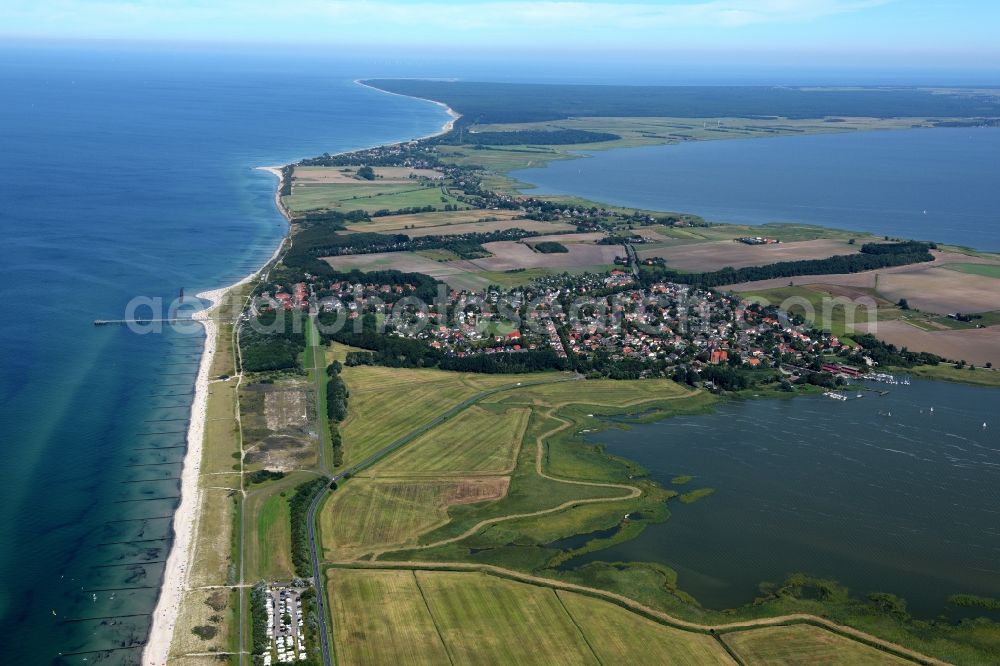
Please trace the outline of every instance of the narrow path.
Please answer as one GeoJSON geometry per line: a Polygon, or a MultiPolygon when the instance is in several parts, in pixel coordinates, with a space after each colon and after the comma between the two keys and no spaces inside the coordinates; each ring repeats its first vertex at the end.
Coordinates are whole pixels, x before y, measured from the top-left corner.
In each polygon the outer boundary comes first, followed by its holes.
{"type": "Polygon", "coordinates": [[[573,377],[503,386],[487,390],[474,395],[379,450],[357,463],[335,475],[327,477],[331,483],[327,485],[315,495],[308,509],[306,519],[314,586],[317,594],[316,599],[321,648],[325,666],[332,666],[334,657],[329,635],[328,618],[326,611],[325,592],[322,585],[319,551],[316,535],[317,512],[331,489],[331,485],[349,478],[374,464],[436,426],[449,420],[470,406],[494,394],[522,387],[583,379],[578,374],[573,377]]]}
{"type": "Polygon", "coordinates": [[[800,613],[711,625],[687,621],[647,606],[621,594],[573,583],[546,578],[487,564],[404,561],[400,562],[351,562],[330,563],[339,568],[395,570],[432,570],[481,572],[530,584],[584,594],[605,599],[625,608],[654,619],[673,628],[700,633],[716,634],[795,624],[810,624],[926,666],[950,666],[945,662],[922,654],[903,646],[854,628],[836,623],[823,617],[800,613]]]}
{"type": "MultiPolygon", "coordinates": [[[[627,490],[627,494],[610,497],[586,498],[569,500],[557,506],[531,512],[504,515],[480,521],[459,535],[427,544],[408,547],[407,550],[424,550],[460,541],[473,535],[488,526],[507,521],[544,515],[558,512],[581,505],[618,502],[638,498],[642,493],[641,489],[633,485],[605,482],[595,482],[562,478],[553,476],[545,472],[544,465],[545,440],[563,430],[573,425],[573,423],[557,415],[556,411],[569,405],[586,404],[572,401],[568,401],[551,406],[544,416],[562,423],[535,438],[535,470],[538,476],[554,482],[582,486],[627,490]]],[[[686,397],[690,394],[669,398],[659,397],[641,400],[622,405],[623,409],[649,402],[658,402],[686,397]]]]}

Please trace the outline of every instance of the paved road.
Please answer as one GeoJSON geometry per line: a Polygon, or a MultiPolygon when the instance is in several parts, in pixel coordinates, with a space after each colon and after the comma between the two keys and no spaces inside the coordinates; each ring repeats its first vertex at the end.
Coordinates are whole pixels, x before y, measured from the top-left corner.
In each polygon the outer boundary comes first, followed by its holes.
{"type": "MultiPolygon", "coordinates": [[[[357,463],[335,475],[327,477],[331,483],[345,480],[371,466],[428,431],[452,418],[472,405],[492,395],[517,388],[583,379],[579,374],[571,377],[534,382],[525,382],[503,386],[478,393],[453,407],[437,417],[396,440],[357,463]]],[[[313,499],[307,512],[307,525],[314,584],[316,589],[317,611],[319,617],[320,639],[323,661],[326,666],[333,666],[333,654],[330,641],[325,606],[325,592],[322,588],[322,583],[316,535],[316,513],[320,505],[330,490],[329,482],[313,499]]]]}

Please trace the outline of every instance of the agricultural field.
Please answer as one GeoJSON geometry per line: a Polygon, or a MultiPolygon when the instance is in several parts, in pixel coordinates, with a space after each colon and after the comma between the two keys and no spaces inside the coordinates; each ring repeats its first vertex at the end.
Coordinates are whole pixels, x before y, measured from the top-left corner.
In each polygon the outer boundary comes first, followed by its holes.
{"type": "Polygon", "coordinates": [[[982,366],[988,363],[1000,366],[1000,326],[994,326],[978,329],[973,328],[929,331],[902,320],[879,322],[877,328],[867,327],[870,331],[880,339],[898,346],[930,352],[954,361],[964,360],[970,363],[982,366]]]}
{"type": "Polygon", "coordinates": [[[432,572],[416,572],[415,576],[420,586],[431,615],[444,642],[456,664],[594,664],[598,663],[585,637],[576,626],[553,590],[474,573],[432,572]]]}
{"type": "Polygon", "coordinates": [[[575,404],[599,406],[606,408],[619,408],[646,401],[664,400],[693,395],[689,389],[669,380],[663,379],[629,381],[605,380],[590,380],[578,382],[567,382],[525,387],[514,392],[492,396],[484,400],[484,403],[500,403],[508,405],[525,404],[539,406],[553,406],[563,404],[575,404]]]}
{"type": "Polygon", "coordinates": [[[515,228],[522,228],[530,231],[551,232],[568,231],[575,228],[568,224],[559,222],[545,222],[527,219],[515,219],[522,214],[518,211],[470,209],[455,211],[438,211],[414,214],[382,216],[367,221],[354,223],[347,225],[347,232],[405,233],[412,237],[437,234],[454,234],[515,228]]]}
{"type": "Polygon", "coordinates": [[[824,284],[810,284],[802,286],[775,287],[763,290],[738,292],[742,297],[758,303],[776,305],[791,313],[805,317],[815,327],[841,337],[866,330],[873,323],[897,319],[905,314],[896,304],[882,297],[873,289],[848,287],[824,284]]]}
{"type": "Polygon", "coordinates": [[[876,290],[879,296],[894,303],[905,297],[911,308],[936,314],[947,314],[956,312],[971,313],[1000,310],[1000,293],[993,278],[969,274],[949,269],[950,265],[971,263],[968,256],[952,252],[932,251],[935,261],[848,274],[833,274],[787,277],[723,286],[718,289],[741,292],[755,292],[789,285],[804,286],[817,284],[850,288],[864,288],[876,290]]]}
{"type": "MultiPolygon", "coordinates": [[[[373,212],[383,209],[395,210],[405,208],[431,206],[441,208],[446,204],[465,206],[432,181],[416,179],[401,179],[368,181],[351,178],[334,180],[293,181],[292,194],[282,197],[282,202],[287,209],[294,214],[318,210],[337,210],[343,212],[358,210],[373,212]]],[[[337,178],[332,174],[326,178],[337,178]]]]}
{"type": "Polygon", "coordinates": [[[371,470],[372,475],[404,475],[411,476],[453,474],[486,474],[509,473],[514,465],[516,455],[526,428],[530,409],[514,408],[499,412],[488,411],[473,405],[447,422],[429,431],[371,470]]]}
{"type": "Polygon", "coordinates": [[[405,167],[374,167],[374,171],[377,181],[368,181],[357,176],[358,167],[322,167],[298,166],[294,169],[293,183],[343,183],[352,184],[378,182],[383,184],[388,183],[412,183],[419,179],[428,179],[435,180],[443,177],[443,173],[433,169],[424,169],[405,167]]]}
{"type": "Polygon", "coordinates": [[[572,592],[558,591],[557,595],[568,613],[588,638],[591,646],[603,664],[630,664],[646,663],[669,664],[693,664],[708,666],[715,664],[733,665],[734,661],[711,636],[668,627],[607,602],[572,592]]]}
{"type": "Polygon", "coordinates": [[[857,244],[851,245],[841,240],[826,239],[759,245],[749,245],[732,240],[715,241],[656,249],[638,249],[639,258],[661,257],[665,259],[668,268],[685,272],[706,272],[719,270],[726,267],[739,268],[788,261],[825,258],[836,255],[847,255],[859,252],[861,246],[857,244]]]}
{"type": "Polygon", "coordinates": [[[331,561],[349,560],[374,551],[396,549],[414,544],[420,535],[446,522],[448,507],[499,499],[506,494],[509,482],[508,477],[475,477],[466,479],[385,479],[355,478],[325,504],[320,515],[320,521],[324,558],[331,561]]]}
{"type": "Polygon", "coordinates": [[[326,257],[322,258],[335,269],[343,271],[357,270],[370,271],[393,269],[405,272],[418,272],[438,279],[457,289],[482,289],[491,284],[510,286],[525,284],[536,277],[557,273],[603,272],[612,269],[616,257],[625,255],[624,249],[617,245],[601,245],[583,242],[568,242],[568,253],[544,254],[533,250],[528,242],[512,241],[495,241],[482,246],[494,256],[471,260],[451,259],[438,255],[413,252],[390,252],[326,257]]]}
{"type": "Polygon", "coordinates": [[[545,254],[533,251],[526,243],[515,241],[495,241],[483,245],[493,256],[469,261],[481,270],[497,272],[519,269],[546,268],[589,268],[596,271],[610,270],[616,257],[625,256],[625,250],[619,245],[602,245],[582,243],[572,243],[566,246],[569,252],[558,254],[545,254]]]}
{"type": "MultiPolygon", "coordinates": [[[[413,430],[418,425],[429,421],[476,394],[488,389],[542,380],[547,376],[543,374],[513,375],[480,375],[421,369],[402,369],[367,366],[345,367],[342,376],[350,391],[349,415],[341,426],[346,464],[360,460],[413,430]]],[[[552,372],[549,377],[559,376],[552,372]]]]}
{"type": "MultiPolygon", "coordinates": [[[[729,665],[737,663],[720,642],[708,634],[667,626],[604,600],[572,592],[507,579],[476,572],[330,568],[327,575],[337,652],[345,664],[376,663],[438,663],[442,658],[453,663],[498,664],[618,664],[635,663],[729,665]]],[[[913,663],[814,626],[794,625],[742,630],[724,634],[723,641],[748,666],[880,664],[908,664],[913,663]]]]}
{"type": "Polygon", "coordinates": [[[747,666],[797,666],[801,665],[846,666],[900,666],[914,664],[912,662],[817,627],[806,625],[795,625],[764,628],[724,634],[722,638],[743,660],[747,666]]]}
{"type": "Polygon", "coordinates": [[[947,266],[950,270],[953,270],[968,274],[1000,279],[1000,264],[984,263],[955,263],[947,266]]]}
{"type": "Polygon", "coordinates": [[[334,647],[340,664],[406,664],[435,666],[450,663],[450,657],[440,637],[415,576],[412,571],[372,571],[341,569],[329,569],[327,573],[329,605],[332,618],[334,647]]]}

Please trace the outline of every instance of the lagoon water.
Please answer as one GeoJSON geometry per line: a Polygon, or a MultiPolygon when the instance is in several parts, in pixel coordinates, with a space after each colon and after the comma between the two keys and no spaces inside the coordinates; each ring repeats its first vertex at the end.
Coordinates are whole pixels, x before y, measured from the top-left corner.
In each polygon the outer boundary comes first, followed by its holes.
{"type": "Polygon", "coordinates": [[[587,159],[553,162],[547,166],[514,172],[517,179],[538,186],[525,192],[570,194],[624,206],[694,213],[712,221],[738,223],[796,222],[970,246],[1000,252],[1000,128],[955,129],[939,128],[696,142],[610,151],[593,151],[587,159]]]}
{"type": "Polygon", "coordinates": [[[188,294],[228,284],[256,269],[270,256],[287,227],[273,205],[275,178],[252,167],[424,135],[436,131],[448,117],[431,103],[382,94],[351,83],[357,71],[312,57],[306,59],[31,47],[0,49],[0,183],[0,221],[4,249],[0,295],[7,309],[0,331],[0,578],[0,623],[4,664],[83,663],[138,664],[139,649],[117,650],[102,660],[87,651],[142,643],[166,558],[201,335],[136,335],[121,327],[93,327],[92,319],[121,317],[128,301],[137,295],[171,301],[182,286],[188,294]]]}
{"type": "Polygon", "coordinates": [[[656,480],[669,487],[675,475],[693,475],[693,481],[675,488],[681,492],[703,487],[715,488],[716,493],[688,505],[672,500],[670,520],[647,528],[638,538],[566,563],[571,566],[590,560],[662,562],[679,572],[679,586],[710,608],[728,608],[752,601],[761,581],[782,582],[789,573],[801,572],[838,580],[858,596],[877,590],[904,596],[914,614],[932,618],[944,610],[947,597],[955,592],[1000,597],[1000,423],[997,419],[1000,389],[915,380],[910,386],[873,386],[890,394],[862,393],[865,397],[842,402],[821,396],[723,403],[713,413],[609,430],[588,437],[588,441],[606,443],[609,452],[640,462],[656,480]]]}

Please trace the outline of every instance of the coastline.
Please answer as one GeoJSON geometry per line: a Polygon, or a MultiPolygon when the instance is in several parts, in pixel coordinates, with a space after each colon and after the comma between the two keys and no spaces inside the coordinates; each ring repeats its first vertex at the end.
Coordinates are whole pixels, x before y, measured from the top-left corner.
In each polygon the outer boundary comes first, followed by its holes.
{"type": "MultiPolygon", "coordinates": [[[[287,233],[268,260],[256,271],[228,286],[198,293],[196,297],[210,302],[209,306],[195,313],[192,318],[200,323],[205,331],[205,341],[198,368],[187,436],[187,448],[182,464],[180,502],[173,516],[172,527],[174,538],[167,561],[147,640],[142,653],[142,665],[147,666],[162,666],[167,664],[183,594],[186,590],[190,563],[195,553],[194,539],[200,524],[201,510],[201,497],[199,481],[203,448],[211,368],[217,351],[219,327],[216,321],[210,317],[233,290],[250,282],[272,265],[286,246],[287,233]]],[[[271,167],[258,167],[278,176],[279,180],[276,190],[276,199],[279,211],[289,220],[287,212],[280,203],[281,170],[271,167]]]]}
{"type": "MultiPolygon", "coordinates": [[[[420,140],[432,138],[443,135],[451,131],[454,127],[455,122],[461,118],[460,114],[446,104],[436,100],[397,93],[381,89],[371,85],[360,79],[354,79],[352,82],[358,85],[384,94],[429,102],[444,109],[450,117],[450,120],[446,121],[438,132],[412,140],[420,140]]],[[[380,144],[383,145],[392,145],[390,144],[380,144]]]]}
{"type": "MultiPolygon", "coordinates": [[[[162,666],[167,665],[183,594],[186,590],[190,564],[195,554],[195,538],[200,523],[201,499],[199,480],[203,448],[210,373],[217,349],[219,326],[210,316],[231,291],[253,280],[273,264],[287,244],[290,228],[269,259],[256,271],[229,286],[197,293],[197,298],[210,301],[210,305],[194,314],[192,318],[202,324],[206,335],[197,373],[187,436],[187,449],[182,463],[181,482],[181,498],[172,521],[174,540],[169,553],[141,662],[145,666],[162,666]]],[[[284,182],[283,169],[288,164],[279,166],[259,166],[254,169],[272,173],[278,180],[274,193],[275,206],[287,222],[291,223],[291,215],[281,201],[281,193],[284,182]]],[[[446,110],[450,118],[436,132],[409,140],[414,141],[436,137],[451,131],[460,115],[444,103],[424,99],[446,110]]],[[[354,80],[355,84],[387,94],[398,95],[368,85],[359,80],[354,80]]],[[[393,145],[400,142],[386,142],[371,147],[393,145]]],[[[338,154],[354,152],[361,149],[350,149],[338,154]]]]}

